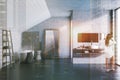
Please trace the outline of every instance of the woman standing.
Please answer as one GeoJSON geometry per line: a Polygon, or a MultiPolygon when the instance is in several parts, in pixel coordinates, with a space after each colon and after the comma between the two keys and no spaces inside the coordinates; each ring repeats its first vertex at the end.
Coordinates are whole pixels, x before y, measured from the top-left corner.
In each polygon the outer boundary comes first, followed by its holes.
{"type": "Polygon", "coordinates": [[[113,38],[112,34],[107,34],[105,41],[105,45],[106,59],[106,71],[115,70],[115,57],[114,54],[115,56],[114,51],[114,46],[115,42],[113,38]]]}

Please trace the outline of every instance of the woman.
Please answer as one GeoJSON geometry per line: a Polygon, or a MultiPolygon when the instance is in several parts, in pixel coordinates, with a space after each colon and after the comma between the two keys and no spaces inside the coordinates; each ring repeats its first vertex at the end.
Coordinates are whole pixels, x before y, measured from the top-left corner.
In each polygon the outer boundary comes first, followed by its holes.
{"type": "Polygon", "coordinates": [[[114,46],[115,42],[113,38],[112,34],[108,34],[106,37],[105,41],[105,45],[106,59],[106,69],[107,71],[114,70],[115,70],[115,61],[114,50],[114,46]]]}

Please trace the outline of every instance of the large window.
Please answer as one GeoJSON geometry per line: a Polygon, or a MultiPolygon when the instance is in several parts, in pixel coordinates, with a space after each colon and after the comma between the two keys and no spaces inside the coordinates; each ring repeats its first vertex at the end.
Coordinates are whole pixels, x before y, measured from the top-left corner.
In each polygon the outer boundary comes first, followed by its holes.
{"type": "Polygon", "coordinates": [[[120,64],[120,30],[119,32],[120,28],[120,8],[116,10],[116,32],[117,44],[116,43],[117,47],[117,55],[116,53],[117,57],[117,64],[120,64]]]}

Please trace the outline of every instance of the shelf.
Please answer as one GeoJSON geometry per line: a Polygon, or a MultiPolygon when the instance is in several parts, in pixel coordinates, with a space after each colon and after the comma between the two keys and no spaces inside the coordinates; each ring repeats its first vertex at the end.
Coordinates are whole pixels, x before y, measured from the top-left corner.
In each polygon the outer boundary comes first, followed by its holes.
{"type": "Polygon", "coordinates": [[[8,41],[2,41],[6,43],[6,42],[10,42],[8,41]]]}
{"type": "Polygon", "coordinates": [[[2,65],[4,67],[10,64],[10,62],[3,62],[2,65]]]}
{"type": "Polygon", "coordinates": [[[6,64],[11,62],[3,62],[3,64],[6,64]]]}
{"type": "Polygon", "coordinates": [[[8,1],[6,0],[0,0],[0,3],[6,3],[8,1]]]}
{"type": "Polygon", "coordinates": [[[4,14],[8,13],[5,11],[0,11],[0,13],[4,14]]]}
{"type": "Polygon", "coordinates": [[[6,8],[7,7],[5,2],[0,2],[0,7],[5,7],[6,8]]]}
{"type": "Polygon", "coordinates": [[[9,46],[3,46],[3,49],[9,49],[9,46]]]}
{"type": "Polygon", "coordinates": [[[2,56],[1,54],[2,58],[2,67],[6,66],[12,63],[15,63],[12,61],[14,53],[13,51],[13,47],[11,35],[11,31],[7,30],[2,30],[2,36],[1,34],[2,38],[2,47],[1,45],[2,51],[2,56]]]}
{"type": "Polygon", "coordinates": [[[99,56],[104,53],[103,50],[105,49],[82,49],[74,48],[73,51],[73,57],[95,57],[99,56]]]}
{"type": "Polygon", "coordinates": [[[5,57],[10,56],[10,53],[5,53],[4,52],[3,57],[7,56],[5,57]]]}
{"type": "Polygon", "coordinates": [[[73,57],[90,57],[88,58],[93,57],[97,57],[105,53],[75,53],[74,52],[73,57]]]}

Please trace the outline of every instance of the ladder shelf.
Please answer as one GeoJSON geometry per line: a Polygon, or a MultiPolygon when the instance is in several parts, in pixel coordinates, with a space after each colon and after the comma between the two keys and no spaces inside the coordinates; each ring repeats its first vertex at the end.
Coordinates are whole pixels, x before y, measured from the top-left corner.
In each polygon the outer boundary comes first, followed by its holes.
{"type": "Polygon", "coordinates": [[[14,63],[14,56],[13,45],[12,40],[11,31],[9,30],[2,30],[2,67],[4,67],[8,65],[12,65],[10,64],[14,63]]]}

